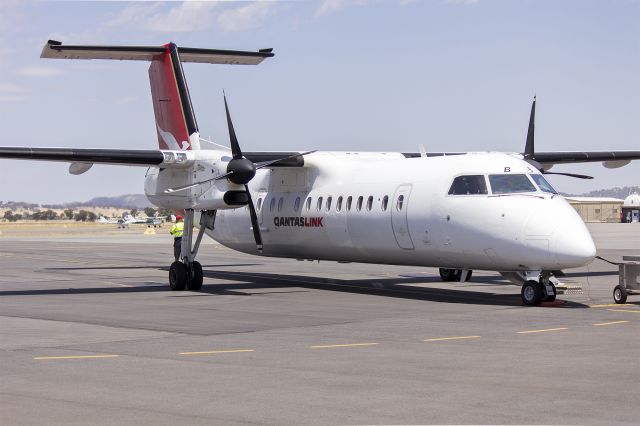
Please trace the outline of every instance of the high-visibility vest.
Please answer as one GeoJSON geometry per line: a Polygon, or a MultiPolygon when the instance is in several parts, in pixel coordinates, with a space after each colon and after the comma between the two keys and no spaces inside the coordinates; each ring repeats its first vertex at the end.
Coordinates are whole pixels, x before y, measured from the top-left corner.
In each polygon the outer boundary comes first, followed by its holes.
{"type": "Polygon", "coordinates": [[[174,224],[169,233],[177,238],[183,236],[184,228],[184,222],[181,221],[174,224]]]}

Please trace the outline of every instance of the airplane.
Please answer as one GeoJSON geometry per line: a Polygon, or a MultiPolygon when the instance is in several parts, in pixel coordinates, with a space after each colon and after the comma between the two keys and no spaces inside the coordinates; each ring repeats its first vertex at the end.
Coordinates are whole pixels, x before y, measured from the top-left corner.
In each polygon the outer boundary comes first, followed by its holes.
{"type": "Polygon", "coordinates": [[[118,224],[121,219],[115,218],[109,218],[109,219],[103,216],[100,216],[98,220],[99,223],[104,224],[118,224]]]}
{"type": "Polygon", "coordinates": [[[172,290],[200,290],[203,283],[202,267],[196,258],[204,234],[234,250],[260,256],[316,260],[438,267],[443,281],[469,281],[473,270],[497,271],[521,286],[522,303],[529,306],[555,300],[557,277],[563,269],[583,266],[593,260],[597,252],[592,237],[576,211],[546,180],[544,174],[556,174],[585,179],[590,176],[549,171],[554,164],[601,162],[608,168],[618,168],[640,158],[640,151],[564,152],[535,152],[534,142],[536,98],[532,104],[524,152],[426,152],[422,147],[419,152],[253,152],[241,150],[225,94],[224,102],[231,149],[203,149],[196,120],[182,64],[191,62],[212,64],[257,65],[274,55],[272,49],[237,51],[180,47],[173,43],[157,46],[105,46],[67,45],[50,39],[43,48],[41,58],[127,60],[150,61],[149,76],[159,149],[148,150],[0,147],[0,158],[69,162],[69,173],[79,176],[96,164],[149,167],[143,188],[147,197],[157,207],[183,212],[185,225],[180,260],[169,267],[169,285],[172,290]]]}

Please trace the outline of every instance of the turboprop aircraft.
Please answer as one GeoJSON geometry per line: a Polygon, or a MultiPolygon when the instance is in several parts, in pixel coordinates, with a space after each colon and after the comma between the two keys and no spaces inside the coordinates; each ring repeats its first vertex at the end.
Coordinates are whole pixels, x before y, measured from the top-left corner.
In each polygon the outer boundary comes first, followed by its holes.
{"type": "MultiPolygon", "coordinates": [[[[0,158],[70,162],[69,173],[82,175],[96,163],[148,167],[144,188],[148,199],[158,207],[183,211],[185,223],[181,260],[170,265],[169,282],[171,290],[199,290],[203,282],[202,266],[195,260],[204,234],[235,250],[256,255],[303,259],[439,267],[443,281],[467,281],[474,269],[498,271],[522,286],[521,294],[524,305],[537,305],[543,300],[555,300],[556,271],[585,265],[594,259],[596,251],[593,240],[578,214],[543,177],[555,163],[602,162],[608,168],[620,167],[640,158],[640,151],[570,152],[535,152],[534,145],[535,97],[533,102],[524,153],[471,152],[467,153],[446,153],[354,152],[243,152],[236,135],[225,95],[224,100],[231,149],[203,149],[182,65],[188,62],[216,64],[256,65],[274,55],[271,48],[252,52],[177,47],[173,42],[162,46],[101,46],[67,45],[51,40],[44,46],[41,58],[129,60],[150,61],[149,75],[159,150],[88,149],[0,147],[0,158]]],[[[565,173],[555,173],[585,179],[590,176],[565,173]]]]}

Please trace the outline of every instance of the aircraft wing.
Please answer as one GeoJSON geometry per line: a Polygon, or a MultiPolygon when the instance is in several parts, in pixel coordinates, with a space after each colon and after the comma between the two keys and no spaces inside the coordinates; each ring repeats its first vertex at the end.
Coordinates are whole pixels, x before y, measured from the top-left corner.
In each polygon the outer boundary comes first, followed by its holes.
{"type": "Polygon", "coordinates": [[[19,147],[0,147],[0,158],[68,162],[110,164],[138,166],[156,166],[162,164],[165,158],[161,150],[132,150],[110,149],[83,149],[61,148],[41,148],[19,147]]]}
{"type": "Polygon", "coordinates": [[[598,151],[590,152],[582,151],[568,152],[535,152],[533,155],[533,160],[544,165],[579,163],[594,162],[603,162],[606,167],[620,167],[627,164],[631,161],[640,159],[640,151],[598,151]]]}
{"type": "MultiPolygon", "coordinates": [[[[181,166],[188,165],[190,161],[198,159],[198,151],[137,150],[119,149],[95,149],[61,148],[9,147],[0,147],[0,158],[13,159],[50,161],[89,164],[103,164],[150,167],[156,166],[161,167],[181,166]]],[[[267,162],[282,159],[269,167],[304,167],[304,157],[297,152],[247,152],[243,155],[254,163],[267,162]]]]}

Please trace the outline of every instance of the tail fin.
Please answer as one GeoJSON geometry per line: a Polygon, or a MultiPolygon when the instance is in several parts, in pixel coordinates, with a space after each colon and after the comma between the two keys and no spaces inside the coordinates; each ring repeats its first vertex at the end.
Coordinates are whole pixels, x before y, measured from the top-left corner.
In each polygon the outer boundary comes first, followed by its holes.
{"type": "Polygon", "coordinates": [[[162,54],[154,57],[149,68],[149,77],[159,145],[160,149],[183,150],[199,149],[199,136],[197,124],[177,47],[174,43],[165,44],[166,51],[162,54]]]}
{"type": "Polygon", "coordinates": [[[65,45],[59,41],[49,40],[42,50],[41,58],[62,59],[99,59],[122,60],[151,61],[149,76],[159,145],[161,149],[183,150],[199,149],[199,138],[198,129],[182,67],[182,62],[239,65],[258,65],[266,58],[274,56],[272,49],[263,49],[255,52],[243,51],[179,47],[172,43],[162,46],[109,46],[65,45]]]}

